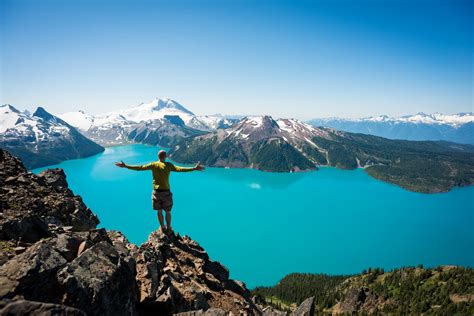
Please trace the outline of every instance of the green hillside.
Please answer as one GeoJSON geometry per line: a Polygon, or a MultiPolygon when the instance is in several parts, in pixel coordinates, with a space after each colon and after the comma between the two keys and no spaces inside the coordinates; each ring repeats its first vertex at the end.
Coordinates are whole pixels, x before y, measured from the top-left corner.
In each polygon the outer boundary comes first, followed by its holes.
{"type": "Polygon", "coordinates": [[[302,274],[296,273],[285,276],[278,284],[272,287],[258,287],[252,291],[259,298],[276,307],[287,306],[301,303],[305,299],[311,296],[315,296],[315,309],[318,314],[344,313],[369,314],[383,313],[401,315],[415,314],[456,315],[474,315],[474,270],[470,268],[443,266],[431,269],[425,269],[421,266],[416,268],[412,267],[397,269],[386,273],[381,269],[370,269],[360,274],[351,276],[330,276],[322,274],[302,274]]]}

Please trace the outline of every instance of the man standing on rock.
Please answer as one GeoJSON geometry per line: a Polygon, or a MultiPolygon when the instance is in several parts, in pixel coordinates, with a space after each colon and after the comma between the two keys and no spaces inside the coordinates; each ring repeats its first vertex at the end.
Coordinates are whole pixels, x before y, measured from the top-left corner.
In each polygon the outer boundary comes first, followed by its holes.
{"type": "Polygon", "coordinates": [[[178,172],[188,172],[197,170],[201,172],[205,168],[201,166],[199,162],[193,167],[185,167],[175,166],[173,163],[166,161],[167,154],[164,150],[160,150],[158,154],[158,159],[160,160],[143,165],[126,165],[123,161],[115,163],[117,167],[140,171],[147,170],[151,170],[153,175],[153,182],[152,205],[154,210],[157,210],[158,214],[158,219],[163,231],[172,233],[173,231],[171,225],[171,211],[173,204],[172,194],[170,190],[169,177],[171,171],[178,172]],[[164,225],[162,210],[165,210],[166,214],[166,226],[164,225]]]}

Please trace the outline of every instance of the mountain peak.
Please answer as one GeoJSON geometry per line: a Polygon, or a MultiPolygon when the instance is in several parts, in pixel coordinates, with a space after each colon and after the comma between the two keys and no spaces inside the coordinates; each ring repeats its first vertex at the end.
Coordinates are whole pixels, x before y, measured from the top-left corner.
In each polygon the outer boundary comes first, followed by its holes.
{"type": "Polygon", "coordinates": [[[16,113],[21,113],[21,111],[20,111],[10,104],[2,104],[4,105],[0,105],[0,108],[4,109],[2,108],[4,108],[16,113]]]}
{"type": "Polygon", "coordinates": [[[153,110],[160,111],[160,110],[169,109],[175,109],[188,114],[193,115],[195,114],[193,113],[187,109],[182,105],[176,101],[169,98],[162,99],[156,98],[155,99],[155,100],[151,102],[154,106],[153,105],[153,110]]]}
{"type": "Polygon", "coordinates": [[[41,118],[48,121],[57,119],[56,118],[56,117],[48,112],[42,107],[38,107],[34,113],[33,112],[33,116],[40,118],[41,118]]]}
{"type": "Polygon", "coordinates": [[[250,125],[254,128],[259,128],[264,127],[262,128],[278,127],[278,125],[274,119],[271,116],[267,115],[261,115],[259,116],[248,116],[242,119],[241,122],[246,125],[250,125]]]}

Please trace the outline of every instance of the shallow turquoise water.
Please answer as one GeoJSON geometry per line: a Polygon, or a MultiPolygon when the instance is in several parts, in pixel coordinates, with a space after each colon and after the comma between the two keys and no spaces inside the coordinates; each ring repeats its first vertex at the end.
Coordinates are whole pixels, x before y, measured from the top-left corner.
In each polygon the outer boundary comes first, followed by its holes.
{"type": "MultiPolygon", "coordinates": [[[[398,187],[372,179],[363,170],[345,171],[332,168],[323,168],[319,171],[302,173],[270,173],[246,169],[230,169],[208,168],[203,172],[173,173],[170,180],[174,197],[173,224],[175,231],[189,235],[205,248],[212,259],[220,261],[230,269],[232,277],[246,282],[249,287],[274,284],[282,277],[291,272],[321,272],[331,274],[357,273],[369,267],[382,267],[386,269],[421,264],[428,266],[451,264],[474,266],[474,187],[456,189],[448,193],[427,195],[409,192],[398,187]]],[[[157,147],[137,145],[107,148],[104,153],[89,158],[67,161],[55,166],[65,169],[70,186],[100,218],[102,228],[121,230],[134,243],[139,244],[145,240],[150,232],[158,227],[156,212],[151,210],[151,172],[119,169],[113,163],[121,159],[130,164],[144,163],[155,160],[157,147]]],[[[33,170],[38,173],[45,168],[33,170]]]]}

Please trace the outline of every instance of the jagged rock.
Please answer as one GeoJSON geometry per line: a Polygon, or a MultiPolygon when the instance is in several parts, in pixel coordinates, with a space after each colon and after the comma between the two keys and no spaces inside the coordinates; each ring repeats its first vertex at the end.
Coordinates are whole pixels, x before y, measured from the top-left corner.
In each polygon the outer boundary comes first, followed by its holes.
{"type": "Polygon", "coordinates": [[[260,313],[250,298],[250,294],[243,283],[237,281],[229,280],[229,271],[218,262],[210,260],[203,248],[188,236],[167,235],[160,231],[156,231],[149,235],[148,241],[141,245],[136,256],[137,268],[137,280],[140,290],[140,301],[143,309],[157,311],[166,314],[200,310],[206,311],[212,308],[220,308],[235,314],[246,313],[251,315],[260,313]]]}
{"type": "Polygon", "coordinates": [[[262,309],[262,316],[287,316],[288,314],[287,312],[278,310],[270,306],[268,306],[262,309]]]}
{"type": "Polygon", "coordinates": [[[292,314],[292,316],[313,316],[314,314],[314,296],[308,298],[302,302],[292,314]]]}
{"type": "Polygon", "coordinates": [[[19,313],[73,313],[77,312],[68,307],[78,308],[89,315],[131,315],[138,314],[169,315],[182,312],[199,313],[203,315],[260,315],[261,311],[252,301],[244,283],[230,279],[228,269],[218,262],[211,260],[206,252],[198,243],[187,236],[167,235],[160,231],[151,232],[147,242],[138,247],[130,243],[121,232],[95,228],[99,221],[84,204],[79,196],[75,196],[68,187],[64,172],[58,169],[48,170],[37,176],[27,171],[19,160],[0,149],[0,201],[1,205],[0,220],[0,300],[7,303],[0,306],[19,313]]]}
{"type": "Polygon", "coordinates": [[[226,316],[230,314],[224,310],[217,308],[210,308],[210,309],[203,311],[205,310],[198,310],[185,312],[174,314],[176,316],[226,316]]]}
{"type": "Polygon", "coordinates": [[[60,287],[64,289],[64,293],[62,297],[62,302],[68,305],[82,307],[84,311],[91,315],[134,315],[136,310],[137,294],[134,272],[122,258],[112,244],[106,241],[101,241],[83,252],[80,256],[73,260],[57,273],[57,280],[60,287]]]}
{"type": "Polygon", "coordinates": [[[53,244],[56,240],[48,240],[46,241],[41,241],[28,248],[25,252],[14,257],[0,267],[0,298],[12,298],[17,295],[21,295],[29,300],[52,302],[57,303],[57,283],[55,279],[56,272],[68,262],[54,247],[53,244]]]}
{"type": "Polygon", "coordinates": [[[7,151],[0,149],[0,182],[1,186],[0,197],[1,212],[0,217],[0,239],[7,240],[15,239],[30,242],[35,242],[42,238],[52,236],[53,230],[48,228],[48,224],[53,224],[57,226],[71,226],[74,231],[86,231],[95,228],[99,222],[97,218],[83,202],[81,197],[74,195],[67,185],[66,177],[63,171],[58,169],[46,170],[39,175],[35,175],[27,171],[18,159],[11,155],[7,151]]]}
{"type": "Polygon", "coordinates": [[[0,308],[0,315],[8,316],[12,315],[19,316],[54,316],[58,315],[73,316],[87,316],[84,312],[78,309],[63,305],[31,301],[23,300],[17,300],[15,301],[5,302],[5,305],[0,308]]]}
{"type": "Polygon", "coordinates": [[[131,315],[135,314],[138,294],[135,279],[135,270],[130,268],[129,264],[121,257],[104,229],[87,232],[70,232],[48,239],[39,241],[20,254],[13,257],[0,267],[0,298],[12,298],[18,295],[30,300],[53,303],[60,303],[79,308],[92,315],[131,315]],[[78,246],[84,242],[91,246],[77,257],[78,246]]]}
{"type": "Polygon", "coordinates": [[[136,271],[136,267],[135,256],[138,251],[138,247],[128,241],[128,240],[121,232],[117,231],[108,231],[107,233],[115,248],[121,257],[129,266],[132,271],[136,271]]]}
{"type": "Polygon", "coordinates": [[[20,240],[27,242],[34,242],[46,237],[51,237],[52,235],[47,225],[39,216],[26,214],[23,218],[16,218],[12,220],[7,220],[2,223],[1,227],[1,231],[2,239],[11,240],[9,239],[20,240]]]}
{"type": "Polygon", "coordinates": [[[42,176],[43,180],[58,192],[67,192],[68,190],[68,185],[66,180],[66,176],[63,170],[64,169],[60,169],[56,168],[57,169],[49,169],[42,173],[42,176]]]}
{"type": "Polygon", "coordinates": [[[371,306],[376,306],[378,305],[373,303],[377,301],[377,297],[371,292],[369,288],[365,287],[351,287],[345,292],[344,297],[337,305],[339,313],[351,313],[360,311],[365,310],[371,306]]]}

